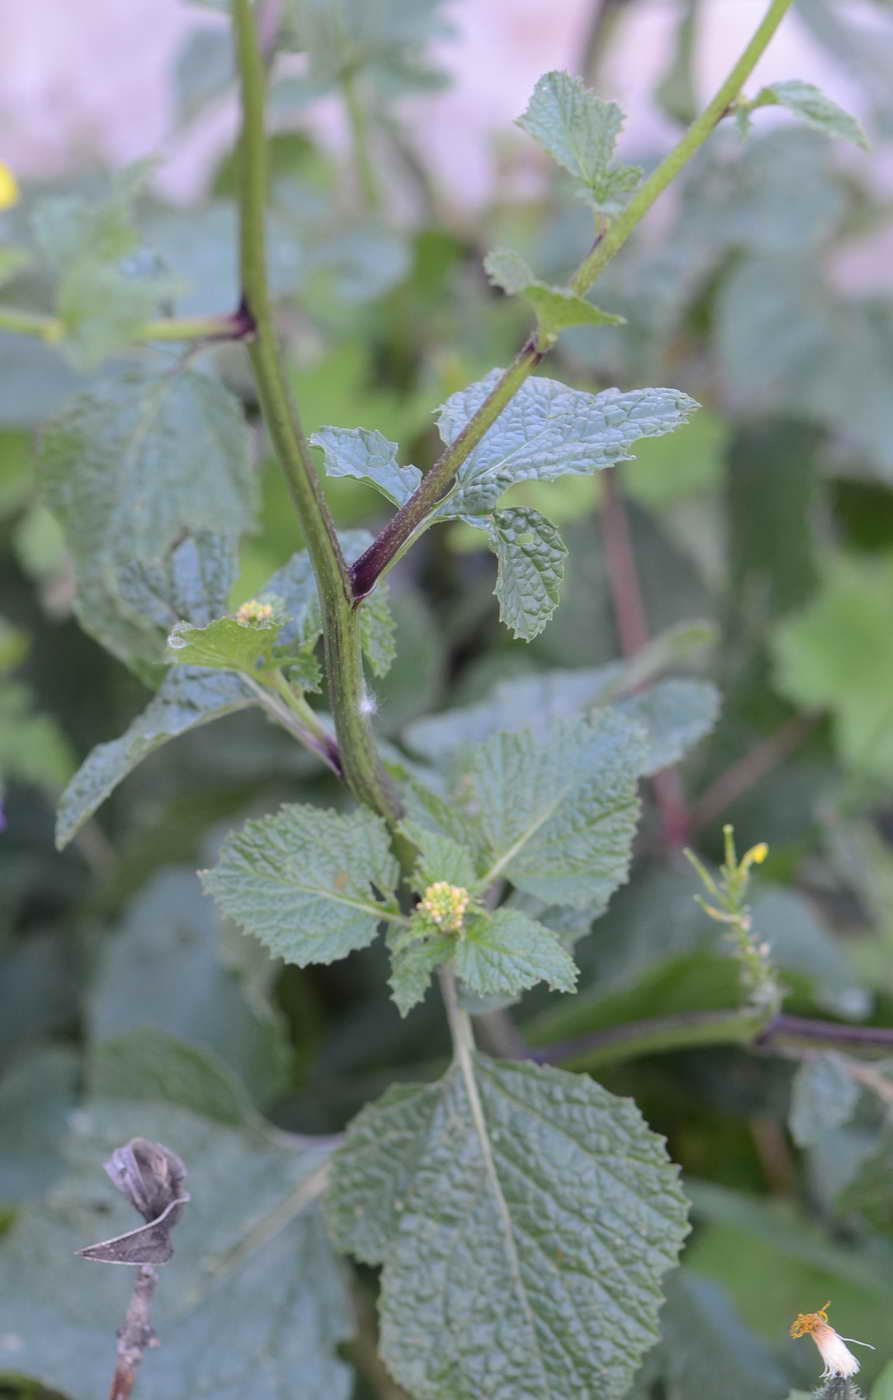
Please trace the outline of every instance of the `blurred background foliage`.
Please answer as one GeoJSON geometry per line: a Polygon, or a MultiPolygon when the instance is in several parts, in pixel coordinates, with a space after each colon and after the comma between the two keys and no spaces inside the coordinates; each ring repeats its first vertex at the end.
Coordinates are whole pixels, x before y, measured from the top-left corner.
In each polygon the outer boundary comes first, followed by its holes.
{"type": "MultiPolygon", "coordinates": [[[[754,901],[754,926],[770,943],[792,1013],[873,1027],[893,1021],[893,297],[846,291],[846,257],[890,225],[889,195],[870,160],[803,125],[758,114],[746,140],[728,120],[597,286],[598,304],[627,318],[623,326],[565,333],[547,371],[580,388],[677,385],[704,405],[687,429],[641,445],[611,486],[579,477],[511,493],[560,523],[571,554],[561,605],[549,628],[529,646],[512,640],[496,619],[493,561],[467,526],[431,531],[392,576],[398,659],[377,687],[379,733],[412,757],[421,716],[481,702],[506,678],[604,664],[623,652],[610,540],[625,523],[650,634],[699,618],[715,624],[715,641],[685,663],[720,686],[721,720],[677,775],[673,831],[651,788],[633,878],[578,950],[584,974],[575,999],[533,993],[512,1012],[521,1033],[537,1047],[653,1015],[735,1006],[737,975],[717,932],[692,901],[696,882],[678,854],[684,840],[717,860],[723,822],[733,822],[740,847],[769,842],[754,901]]],[[[33,461],[39,428],[114,341],[65,357],[34,338],[0,335],[0,759],[6,824],[0,843],[1,1204],[7,1216],[44,1195],[62,1171],[61,1140],[87,1087],[115,1097],[129,1057],[182,1104],[190,1061],[205,1088],[215,1079],[287,1131],[332,1134],[393,1080],[428,1077],[447,1055],[446,1027],[434,996],[402,1022],[385,993],[386,954],[376,946],[332,967],[284,968],[220,920],[195,879],[232,822],[290,799],[343,803],[334,780],[255,709],[194,732],[146,760],[62,855],[53,846],[54,800],[89,748],[121,732],[145,702],[145,686],[80,630],[72,616],[72,574],[60,531],[37,491],[33,461]]],[[[436,190],[400,124],[393,98],[443,81],[424,54],[444,15],[430,4],[393,7],[394,29],[342,32],[296,30],[287,41],[312,53],[306,69],[275,82],[270,245],[291,377],[308,433],[326,424],[372,428],[401,443],[402,460],[427,467],[437,453],[432,407],[510,357],[527,328],[527,311],[488,285],[481,258],[495,244],[519,250],[544,279],[561,282],[591,242],[591,220],[557,177],[523,202],[497,192],[473,232],[444,218],[436,190]],[[303,104],[345,82],[356,116],[356,170],[347,174],[300,129],[303,104]]],[[[834,1064],[711,1046],[595,1069],[610,1089],[634,1096],[685,1172],[696,1224],[664,1315],[670,1338],[646,1362],[640,1397],[771,1400],[815,1378],[812,1349],[785,1340],[789,1318],[831,1296],[840,1325],[879,1346],[862,1357],[869,1386],[888,1360],[893,1256],[893,1078],[882,1060],[839,1112],[815,1126],[841,1072],[834,1064]]],[[[206,203],[184,211],[137,192],[140,272],[180,315],[213,314],[236,304],[232,158],[222,160],[206,203]]],[[[865,80],[869,135],[879,148],[893,135],[889,72],[841,3],[804,0],[802,14],[832,55],[865,80]]],[[[244,547],[233,606],[251,595],[301,542],[283,484],[257,434],[260,528],[244,547]]],[[[172,76],[185,122],[232,81],[226,35],[204,25],[187,44],[172,76]]],[[[658,99],[673,120],[691,115],[694,4],[684,3],[658,99]]],[[[52,309],[53,255],[8,267],[5,301],[52,309]]],[[[339,526],[381,525],[381,498],[355,482],[325,480],[339,526]]],[[[35,188],[1,217],[3,243],[25,246],[45,189],[35,188]]],[[[257,416],[242,348],[215,351],[223,377],[257,416]]],[[[363,1335],[349,1353],[359,1366],[356,1396],[389,1395],[363,1335]]],[[[62,193],[108,198],[105,176],[68,180],[62,193]]],[[[365,1330],[373,1280],[355,1284],[365,1330]]],[[[603,52],[595,43],[585,59],[594,84],[603,52]]],[[[648,169],[659,152],[628,152],[648,169]]],[[[893,13],[882,37],[893,54],[893,13]]]]}

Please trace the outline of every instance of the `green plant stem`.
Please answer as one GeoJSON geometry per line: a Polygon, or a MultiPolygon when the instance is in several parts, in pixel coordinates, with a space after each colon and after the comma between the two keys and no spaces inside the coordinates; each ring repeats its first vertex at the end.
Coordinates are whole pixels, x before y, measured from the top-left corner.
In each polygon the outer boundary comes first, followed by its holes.
{"type": "MultiPolygon", "coordinates": [[[[461,433],[435,463],[417,488],[371,545],[351,568],[354,596],[360,599],[370,592],[378,578],[390,567],[406,540],[436,504],[446,497],[461,466],[543,357],[534,336],[530,337],[461,433]]],[[[624,209],[599,238],[570,281],[570,288],[579,295],[585,295],[609,261],[613,258],[655,202],[705,142],[732,101],[736,98],[794,0],[771,0],[765,15],[740,57],[708,105],[624,209]]]]}
{"type": "Polygon", "coordinates": [[[233,0],[233,18],[242,107],[239,196],[240,264],[244,302],[256,328],[250,354],[264,420],[291,494],[306,540],[322,605],[327,675],[341,761],[346,780],[357,799],[379,813],[393,826],[399,814],[378,758],[370,725],[359,632],[359,619],[352,605],[349,577],[310,451],[283,375],[267,280],[265,228],[269,174],[265,114],[266,73],[259,49],[251,0],[233,0]]]}
{"type": "MultiPolygon", "coordinates": [[[[251,333],[252,327],[237,314],[231,315],[218,315],[205,317],[181,318],[171,317],[148,321],[134,331],[131,338],[134,343],[239,339],[251,333]]],[[[6,306],[0,306],[0,330],[34,336],[52,344],[64,341],[66,333],[65,323],[61,318],[39,313],[33,313],[6,306]]]]}
{"type": "Polygon", "coordinates": [[[341,89],[350,129],[353,160],[359,194],[367,212],[374,212],[381,206],[374,165],[370,153],[366,115],[358,90],[356,72],[346,72],[342,78],[341,89]]]}

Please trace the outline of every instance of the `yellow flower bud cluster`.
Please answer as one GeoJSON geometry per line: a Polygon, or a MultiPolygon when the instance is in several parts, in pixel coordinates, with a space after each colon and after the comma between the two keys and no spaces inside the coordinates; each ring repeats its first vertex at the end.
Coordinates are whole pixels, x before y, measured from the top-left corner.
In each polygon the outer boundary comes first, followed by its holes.
{"type": "Polygon", "coordinates": [[[439,928],[445,932],[458,932],[462,929],[465,913],[470,903],[469,891],[461,887],[451,885],[444,881],[437,881],[427,887],[417,909],[424,914],[439,928]]]}
{"type": "Polygon", "coordinates": [[[236,621],[243,625],[251,625],[260,626],[272,620],[274,610],[272,604],[253,599],[245,602],[238,609],[235,615],[236,621]]]}

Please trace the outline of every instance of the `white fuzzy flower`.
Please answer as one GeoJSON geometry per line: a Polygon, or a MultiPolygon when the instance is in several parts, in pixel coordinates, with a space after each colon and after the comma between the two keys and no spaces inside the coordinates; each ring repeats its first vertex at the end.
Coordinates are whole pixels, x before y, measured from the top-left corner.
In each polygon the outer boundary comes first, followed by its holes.
{"type": "Polygon", "coordinates": [[[822,1379],[851,1377],[859,1371],[860,1363],[845,1344],[850,1341],[857,1345],[872,1346],[854,1339],[841,1337],[828,1322],[827,1315],[828,1302],[822,1308],[813,1314],[799,1314],[790,1328],[790,1335],[796,1339],[809,1334],[817,1347],[824,1363],[822,1379]]]}

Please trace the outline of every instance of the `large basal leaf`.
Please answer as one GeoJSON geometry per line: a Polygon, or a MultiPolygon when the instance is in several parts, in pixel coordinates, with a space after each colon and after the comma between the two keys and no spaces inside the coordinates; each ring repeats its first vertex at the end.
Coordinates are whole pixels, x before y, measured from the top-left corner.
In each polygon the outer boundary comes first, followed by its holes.
{"type": "Polygon", "coordinates": [[[661,1139],[649,1132],[632,1101],[616,1098],[591,1080],[554,1070],[472,1056],[465,1073],[457,1063],[438,1084],[419,1087],[398,1086],[357,1116],[336,1159],[328,1197],[329,1222],[338,1245],[370,1263],[382,1263],[381,1350],[389,1369],[416,1400],[592,1400],[617,1400],[626,1394],[641,1355],[656,1341],[661,1276],[673,1265],[687,1229],[685,1201],[661,1139]]]}
{"type": "Polygon", "coordinates": [[[516,637],[529,640],[543,630],[558,605],[567,550],[556,527],[539,512],[528,507],[519,507],[494,512],[488,519],[490,543],[496,555],[498,566],[495,593],[500,605],[500,618],[516,637]]]}
{"type": "Polygon", "coordinates": [[[526,111],[516,122],[561,165],[575,177],[578,193],[597,208],[608,211],[616,210],[639,181],[642,172],[634,167],[610,166],[624,118],[621,110],[615,103],[602,101],[577,78],[565,72],[551,71],[538,80],[526,111]]]}
{"type": "Polygon", "coordinates": [[[270,1014],[264,1015],[243,997],[238,979],[222,965],[218,920],[214,906],[203,894],[194,871],[170,867],[156,874],[131,905],[123,929],[103,941],[89,1004],[90,1037],[94,1045],[145,1028],[162,1031],[212,1050],[244,1082],[259,1103],[269,1102],[282,1087],[287,1076],[288,1050],[280,1028],[270,1014]]]}
{"type": "Polygon", "coordinates": [[[311,444],[322,449],[326,474],[335,477],[352,477],[373,487],[398,507],[403,505],[421,482],[421,472],[414,466],[401,467],[397,461],[398,444],[390,442],[377,431],[355,428],[324,427],[310,437],[311,444]]]}
{"type": "Polygon", "coordinates": [[[647,749],[641,772],[647,776],[675,763],[714,727],[719,711],[719,695],[715,686],[708,682],[682,679],[667,679],[618,703],[617,709],[642,727],[646,735],[647,749]]]}
{"type": "Polygon", "coordinates": [[[346,814],[309,806],[285,805],[276,815],[248,822],[225,841],[217,866],[203,874],[204,885],[224,912],[261,941],[275,954],[297,964],[334,961],[371,942],[388,911],[377,900],[375,890],[386,898],[393,896],[398,876],[383,820],[365,809],[346,814]]]}
{"type": "MultiPolygon", "coordinates": [[[[510,485],[528,479],[548,481],[567,474],[588,475],[630,457],[631,444],[643,437],[661,436],[680,426],[698,405],[687,395],[676,389],[642,389],[623,393],[613,388],[594,395],[543,377],[528,378],[460,468],[455,489],[438,510],[438,517],[487,514],[510,485]]],[[[440,410],[437,426],[444,444],[452,444],[502,376],[497,368],[482,380],[451,396],[440,410]]]]}
{"type": "Polygon", "coordinates": [[[135,1277],[131,1269],[95,1264],[75,1256],[74,1250],[135,1227],[133,1211],[112,1190],[101,1168],[113,1150],[134,1136],[148,1136],[176,1152],[186,1162],[191,1197],[174,1232],[174,1260],[161,1271],[151,1317],[161,1344],[146,1351],[137,1380],[141,1400],[191,1400],[204,1393],[218,1400],[279,1400],[298,1383],[302,1400],[348,1400],[353,1378],[335,1350],[353,1330],[345,1284],[314,1205],[327,1155],[322,1145],[274,1140],[257,1129],[229,1127],[168,1105],[99,1100],[80,1112],[67,1152],[73,1168],[47,1200],[21,1214],[0,1248],[4,1322],[0,1346],[0,1372],[14,1372],[77,1400],[92,1400],[108,1391],[115,1364],[114,1330],[122,1321],[135,1277]]]}
{"type": "Polygon", "coordinates": [[[156,695],[120,738],[95,746],[61,796],[57,814],[56,839],[59,848],[64,847],[115,788],[145,757],[163,744],[201,725],[256,703],[255,697],[238,676],[199,668],[177,667],[169,672],[156,695]]]}
{"type": "Polygon", "coordinates": [[[553,903],[603,907],[615,889],[626,880],[639,807],[636,789],[643,758],[643,740],[640,728],[614,711],[598,712],[590,723],[582,720],[558,722],[542,744],[529,733],[499,733],[463,760],[461,783],[466,802],[474,813],[487,849],[487,880],[505,876],[520,889],[553,903]]]}
{"type": "Polygon", "coordinates": [[[802,1147],[814,1145],[849,1119],[859,1097],[859,1085],[849,1072],[839,1056],[827,1051],[804,1061],[799,1066],[793,1081],[789,1119],[791,1133],[798,1145],[802,1147]]]}
{"type": "Polygon", "coordinates": [[[0,1121],[3,1125],[4,1147],[0,1162],[0,1210],[43,1194],[64,1168],[60,1145],[66,1131],[70,1115],[76,1107],[80,1073],[80,1058],[74,1049],[55,1046],[38,1049],[29,1055],[20,1053],[0,1082],[0,1121]]]}
{"type": "Polygon", "coordinates": [[[159,561],[184,532],[206,531],[236,535],[252,524],[256,492],[249,456],[247,430],[238,402],[218,381],[190,370],[173,371],[142,364],[129,364],[111,369],[68,403],[64,411],[46,428],[40,464],[48,503],[61,521],[79,573],[100,570],[113,556],[151,563],[159,561]]]}

